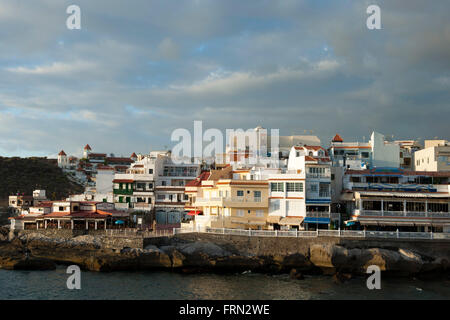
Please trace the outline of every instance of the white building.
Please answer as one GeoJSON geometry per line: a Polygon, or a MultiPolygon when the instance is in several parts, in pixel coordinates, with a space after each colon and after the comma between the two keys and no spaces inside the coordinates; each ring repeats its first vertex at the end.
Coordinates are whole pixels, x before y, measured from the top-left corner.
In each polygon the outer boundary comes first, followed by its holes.
{"type": "Polygon", "coordinates": [[[425,140],[425,149],[414,152],[414,158],[415,170],[420,171],[450,171],[450,143],[445,140],[425,140]]]}
{"type": "Polygon", "coordinates": [[[360,170],[377,167],[396,168],[400,168],[400,147],[398,143],[386,141],[384,135],[373,131],[369,142],[344,142],[340,135],[336,134],[331,143],[329,150],[330,156],[333,162],[333,166],[342,166],[348,169],[356,170],[360,170]]]}
{"type": "Polygon", "coordinates": [[[273,174],[268,177],[269,187],[269,211],[267,219],[268,224],[272,226],[273,229],[303,229],[302,224],[306,216],[305,187],[305,171],[300,171],[299,173],[283,174],[273,174]]]}
{"type": "Polygon", "coordinates": [[[331,214],[331,161],[326,150],[320,146],[302,146],[298,147],[292,147],[289,157],[288,168],[288,172],[305,172],[305,215],[304,224],[306,228],[310,229],[314,227],[328,227],[332,221],[337,217],[331,214]]]}
{"type": "Polygon", "coordinates": [[[61,150],[58,155],[57,159],[58,163],[58,167],[65,169],[69,168],[69,161],[67,155],[64,151],[65,150],[61,150]]]}
{"type": "Polygon", "coordinates": [[[128,169],[126,173],[116,173],[113,180],[114,186],[114,200],[116,208],[125,209],[131,209],[135,211],[154,211],[157,224],[169,224],[180,223],[185,216],[185,204],[188,198],[184,193],[186,183],[196,178],[200,173],[200,164],[196,163],[191,164],[184,162],[180,163],[172,161],[171,153],[166,151],[155,151],[137,161],[128,169]]]}
{"type": "Polygon", "coordinates": [[[251,168],[256,165],[268,168],[285,168],[287,164],[287,160],[291,147],[295,145],[320,145],[320,140],[317,136],[307,135],[279,136],[273,136],[269,134],[266,129],[259,126],[253,129],[230,131],[228,134],[225,154],[216,154],[216,163],[223,164],[229,164],[236,168],[251,168]]]}

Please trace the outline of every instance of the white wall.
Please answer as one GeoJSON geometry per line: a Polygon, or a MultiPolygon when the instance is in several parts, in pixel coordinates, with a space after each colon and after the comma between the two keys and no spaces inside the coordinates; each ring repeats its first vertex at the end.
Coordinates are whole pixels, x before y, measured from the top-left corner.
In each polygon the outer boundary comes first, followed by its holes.
{"type": "Polygon", "coordinates": [[[96,175],[96,192],[100,194],[108,193],[113,191],[113,187],[114,171],[112,170],[98,170],[97,174],[96,175]]]}
{"type": "Polygon", "coordinates": [[[400,168],[400,148],[398,144],[392,143],[385,143],[384,135],[373,131],[371,138],[372,154],[372,166],[377,167],[383,167],[400,168]]]}

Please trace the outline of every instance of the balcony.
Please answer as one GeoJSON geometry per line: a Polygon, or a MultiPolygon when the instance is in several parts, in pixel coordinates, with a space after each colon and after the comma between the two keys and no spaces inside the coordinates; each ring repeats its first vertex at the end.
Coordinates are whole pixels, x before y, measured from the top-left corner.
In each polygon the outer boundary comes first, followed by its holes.
{"type": "Polygon", "coordinates": [[[133,189],[114,189],[113,192],[114,194],[119,195],[133,195],[133,189]]]}
{"type": "Polygon", "coordinates": [[[306,177],[309,178],[318,178],[331,179],[331,173],[306,173],[306,177]]]}
{"type": "Polygon", "coordinates": [[[317,218],[331,218],[332,220],[337,219],[339,219],[340,215],[340,213],[328,212],[306,212],[306,217],[317,218]]]}
{"type": "Polygon", "coordinates": [[[254,197],[250,198],[242,197],[213,197],[211,198],[197,198],[195,205],[199,206],[204,205],[212,206],[239,207],[267,207],[268,203],[267,197],[264,201],[261,197],[254,197]]]}
{"type": "Polygon", "coordinates": [[[152,204],[142,202],[138,202],[133,204],[134,209],[139,210],[143,210],[147,211],[152,210],[152,204]]]}
{"type": "Polygon", "coordinates": [[[365,216],[388,217],[407,217],[414,218],[418,217],[425,218],[450,218],[450,213],[446,212],[415,212],[409,211],[405,212],[401,211],[387,211],[359,210],[355,209],[353,214],[356,216],[365,216]]]}

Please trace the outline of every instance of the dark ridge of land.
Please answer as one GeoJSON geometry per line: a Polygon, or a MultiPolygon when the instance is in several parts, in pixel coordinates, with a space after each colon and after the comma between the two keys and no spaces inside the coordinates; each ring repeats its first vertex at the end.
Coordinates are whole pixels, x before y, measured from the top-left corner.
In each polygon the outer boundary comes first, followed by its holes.
{"type": "Polygon", "coordinates": [[[28,195],[32,195],[33,190],[40,189],[46,190],[47,199],[54,200],[63,199],[72,194],[83,192],[84,187],[69,180],[62,170],[58,167],[54,159],[50,159],[38,157],[23,158],[15,157],[8,158],[4,157],[0,157],[0,212],[2,206],[7,206],[7,200],[9,196],[19,192],[28,195]]]}

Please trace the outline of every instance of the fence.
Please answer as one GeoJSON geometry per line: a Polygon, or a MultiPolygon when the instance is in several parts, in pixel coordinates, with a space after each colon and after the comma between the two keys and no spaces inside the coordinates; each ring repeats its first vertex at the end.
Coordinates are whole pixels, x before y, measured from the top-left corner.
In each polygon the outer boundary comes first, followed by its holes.
{"type": "Polygon", "coordinates": [[[281,231],[277,230],[273,231],[269,230],[251,230],[237,229],[215,228],[208,228],[192,229],[173,228],[173,235],[184,233],[193,233],[197,232],[204,233],[228,235],[250,236],[263,237],[294,237],[301,238],[324,237],[358,238],[374,238],[397,239],[427,239],[431,240],[442,239],[446,239],[450,240],[450,233],[417,232],[364,231],[342,230],[327,230],[305,231],[281,231]]]}
{"type": "Polygon", "coordinates": [[[105,230],[105,235],[108,236],[115,237],[138,238],[147,238],[160,237],[171,236],[173,235],[173,231],[177,229],[174,228],[172,229],[166,229],[150,231],[146,230],[132,229],[109,229],[105,230]]]}

